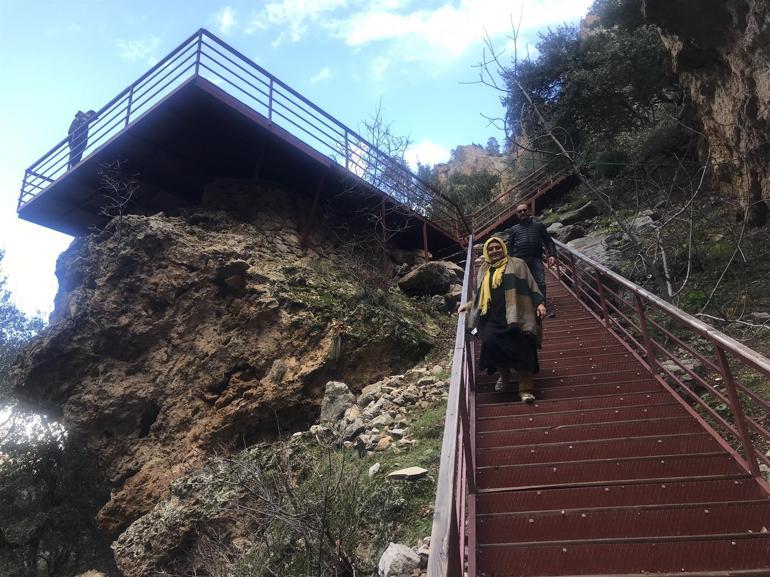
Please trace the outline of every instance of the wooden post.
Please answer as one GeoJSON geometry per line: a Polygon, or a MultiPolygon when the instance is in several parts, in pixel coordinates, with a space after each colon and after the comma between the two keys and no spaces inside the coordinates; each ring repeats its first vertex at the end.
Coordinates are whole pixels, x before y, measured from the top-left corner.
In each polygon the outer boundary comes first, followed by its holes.
{"type": "Polygon", "coordinates": [[[423,245],[424,253],[424,257],[427,263],[429,257],[428,243],[427,232],[427,222],[423,219],[422,226],[423,245]]]}

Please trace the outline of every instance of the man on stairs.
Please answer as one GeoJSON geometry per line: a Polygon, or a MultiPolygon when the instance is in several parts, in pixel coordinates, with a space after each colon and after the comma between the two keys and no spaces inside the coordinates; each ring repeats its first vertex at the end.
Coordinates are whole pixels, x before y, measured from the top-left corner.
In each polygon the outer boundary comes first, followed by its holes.
{"type": "Polygon", "coordinates": [[[543,296],[546,297],[546,288],[544,268],[542,258],[543,246],[547,254],[547,263],[549,267],[554,266],[556,255],[556,247],[544,224],[533,219],[528,205],[523,203],[515,207],[519,222],[511,228],[507,239],[508,251],[510,255],[520,258],[526,262],[543,296]]]}

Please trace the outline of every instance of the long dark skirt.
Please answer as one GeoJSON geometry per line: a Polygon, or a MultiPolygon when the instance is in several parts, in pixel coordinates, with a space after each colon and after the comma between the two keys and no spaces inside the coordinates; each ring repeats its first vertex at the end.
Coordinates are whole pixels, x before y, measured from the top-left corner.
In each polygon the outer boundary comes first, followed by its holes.
{"type": "Polygon", "coordinates": [[[480,368],[490,374],[496,373],[497,367],[505,367],[516,370],[530,371],[535,375],[539,370],[539,366],[535,336],[523,333],[515,326],[508,326],[504,318],[500,319],[490,314],[491,318],[480,317],[478,324],[479,337],[481,341],[480,368]]]}

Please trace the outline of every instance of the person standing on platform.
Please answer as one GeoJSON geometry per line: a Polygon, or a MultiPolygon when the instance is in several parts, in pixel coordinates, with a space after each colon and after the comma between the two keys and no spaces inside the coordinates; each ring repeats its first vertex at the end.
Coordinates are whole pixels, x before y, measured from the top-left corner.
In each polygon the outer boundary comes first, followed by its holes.
{"type": "Polygon", "coordinates": [[[68,130],[68,140],[70,151],[68,165],[68,170],[79,163],[87,146],[88,138],[88,125],[95,119],[96,115],[95,111],[91,110],[86,112],[78,111],[75,116],[68,130]]]}

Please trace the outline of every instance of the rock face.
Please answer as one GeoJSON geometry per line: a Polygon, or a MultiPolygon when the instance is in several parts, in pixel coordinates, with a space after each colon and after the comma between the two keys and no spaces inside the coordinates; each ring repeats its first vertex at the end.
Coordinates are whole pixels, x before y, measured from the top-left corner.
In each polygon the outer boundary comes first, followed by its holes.
{"type": "Polygon", "coordinates": [[[282,431],[294,430],[316,420],[327,380],[345,380],[354,389],[410,366],[430,348],[435,325],[419,315],[404,296],[395,295],[388,308],[362,301],[354,273],[321,227],[310,232],[307,251],[300,246],[300,217],[310,209],[285,191],[234,182],[221,182],[209,187],[202,206],[186,216],[128,216],[100,233],[75,240],[58,262],[59,291],[51,325],[15,366],[18,393],[29,405],[61,418],[67,427],[84,434],[104,467],[113,493],[98,515],[101,528],[114,538],[166,496],[171,482],[201,465],[207,452],[226,452],[282,431]]]}
{"type": "Polygon", "coordinates": [[[749,224],[760,225],[767,222],[770,193],[770,146],[767,139],[770,128],[770,6],[765,0],[644,0],[643,7],[647,19],[660,28],[663,40],[673,56],[674,66],[683,87],[687,90],[700,118],[711,148],[711,155],[718,167],[717,178],[725,194],[738,198],[743,209],[749,209],[749,224]]]}

